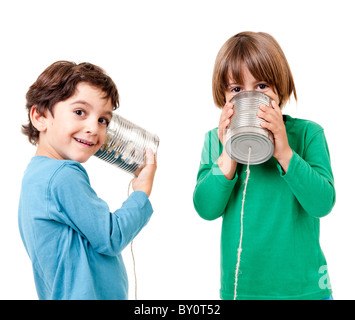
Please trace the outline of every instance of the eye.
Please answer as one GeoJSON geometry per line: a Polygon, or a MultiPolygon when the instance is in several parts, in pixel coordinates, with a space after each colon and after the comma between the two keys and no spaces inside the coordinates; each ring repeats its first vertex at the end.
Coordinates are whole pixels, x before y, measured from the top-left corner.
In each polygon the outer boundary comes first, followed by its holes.
{"type": "Polygon", "coordinates": [[[109,122],[109,120],[105,118],[99,118],[98,122],[107,126],[108,126],[109,122]]]}
{"type": "Polygon", "coordinates": [[[234,93],[238,93],[241,92],[242,89],[239,87],[235,87],[230,90],[234,93]]]}
{"type": "Polygon", "coordinates": [[[262,83],[258,85],[258,89],[263,90],[269,87],[268,86],[268,85],[264,83],[262,83]]]}
{"type": "Polygon", "coordinates": [[[82,116],[80,117],[85,116],[85,111],[80,109],[74,111],[76,115],[80,116],[82,116]]]}

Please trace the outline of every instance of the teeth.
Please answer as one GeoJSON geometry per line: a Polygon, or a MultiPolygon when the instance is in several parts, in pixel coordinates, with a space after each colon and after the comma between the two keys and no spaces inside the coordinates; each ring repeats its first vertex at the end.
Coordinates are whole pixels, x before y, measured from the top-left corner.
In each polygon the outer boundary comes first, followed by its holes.
{"type": "Polygon", "coordinates": [[[88,143],[80,139],[76,138],[74,139],[77,141],[83,143],[87,145],[92,146],[93,144],[92,143],[88,143]]]}

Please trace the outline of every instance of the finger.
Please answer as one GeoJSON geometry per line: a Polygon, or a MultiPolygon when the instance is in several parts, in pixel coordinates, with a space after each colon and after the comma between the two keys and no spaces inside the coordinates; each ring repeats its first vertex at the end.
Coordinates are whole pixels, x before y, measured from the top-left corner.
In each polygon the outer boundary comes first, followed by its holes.
{"type": "Polygon", "coordinates": [[[223,108],[220,118],[220,124],[224,122],[226,119],[230,119],[233,116],[234,112],[234,106],[232,105],[227,105],[223,108]]]}
{"type": "Polygon", "coordinates": [[[146,161],[145,161],[147,165],[152,164],[154,165],[156,162],[156,160],[153,152],[151,148],[148,148],[146,151],[146,161]]]}
{"type": "Polygon", "coordinates": [[[260,122],[261,127],[269,130],[275,134],[277,134],[284,127],[282,119],[277,115],[275,111],[271,113],[265,113],[259,117],[265,121],[260,122]]]}
{"type": "Polygon", "coordinates": [[[261,127],[269,130],[272,131],[271,129],[272,125],[271,123],[266,121],[262,121],[261,123],[260,121],[260,125],[261,127]]]}
{"type": "Polygon", "coordinates": [[[135,175],[139,177],[138,178],[142,176],[154,176],[154,174],[157,168],[156,159],[156,157],[153,152],[151,148],[147,149],[145,153],[145,157],[143,166],[136,170],[135,175]]]}
{"type": "Polygon", "coordinates": [[[222,143],[223,145],[223,142],[225,139],[227,131],[227,129],[229,126],[231,121],[229,120],[231,119],[226,119],[224,122],[220,123],[219,127],[218,128],[218,136],[220,140],[222,143]]]}
{"type": "Polygon", "coordinates": [[[275,106],[279,109],[274,109],[273,107],[265,105],[261,104],[263,105],[260,105],[257,115],[258,116],[263,119],[267,121],[271,121],[279,119],[282,114],[283,113],[279,112],[280,110],[277,105],[275,106]]]}
{"type": "Polygon", "coordinates": [[[227,102],[223,108],[224,111],[229,112],[227,111],[234,108],[234,106],[231,102],[227,102]]]}
{"type": "Polygon", "coordinates": [[[231,123],[231,121],[228,117],[228,119],[226,119],[220,122],[219,126],[218,128],[220,132],[221,132],[229,127],[231,123]]]}
{"type": "Polygon", "coordinates": [[[225,108],[233,108],[234,106],[234,104],[233,103],[229,101],[229,102],[226,103],[224,107],[225,108]]]}
{"type": "Polygon", "coordinates": [[[269,122],[274,118],[273,116],[273,112],[271,112],[267,109],[263,109],[259,108],[261,109],[257,112],[257,116],[262,119],[269,122]]]}
{"type": "Polygon", "coordinates": [[[226,119],[220,122],[218,126],[218,131],[221,132],[226,129],[229,128],[230,124],[231,124],[231,120],[229,118],[227,119],[226,119]]]}
{"type": "Polygon", "coordinates": [[[232,103],[228,102],[227,102],[223,108],[221,114],[219,121],[218,128],[218,134],[220,141],[223,141],[224,133],[225,131],[229,126],[231,122],[231,117],[233,116],[234,112],[234,106],[232,103]]]}
{"type": "Polygon", "coordinates": [[[266,111],[271,107],[264,104],[261,104],[259,107],[259,109],[265,112],[266,111]]]}
{"type": "Polygon", "coordinates": [[[221,141],[223,141],[224,133],[226,129],[227,128],[221,125],[218,127],[218,136],[221,141]]]}
{"type": "Polygon", "coordinates": [[[270,131],[275,135],[275,134],[279,131],[275,129],[277,128],[274,123],[265,121],[262,121],[260,124],[261,127],[270,131]]]}
{"type": "Polygon", "coordinates": [[[232,109],[228,109],[225,115],[225,119],[228,120],[233,116],[234,112],[234,110],[232,109]]]}

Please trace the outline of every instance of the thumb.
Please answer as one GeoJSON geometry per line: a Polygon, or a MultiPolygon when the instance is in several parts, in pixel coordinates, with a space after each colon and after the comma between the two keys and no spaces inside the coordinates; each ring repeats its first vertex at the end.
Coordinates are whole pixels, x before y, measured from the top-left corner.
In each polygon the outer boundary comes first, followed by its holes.
{"type": "Polygon", "coordinates": [[[147,165],[151,165],[155,164],[155,157],[153,152],[151,148],[148,148],[146,151],[146,158],[145,162],[147,165]]]}

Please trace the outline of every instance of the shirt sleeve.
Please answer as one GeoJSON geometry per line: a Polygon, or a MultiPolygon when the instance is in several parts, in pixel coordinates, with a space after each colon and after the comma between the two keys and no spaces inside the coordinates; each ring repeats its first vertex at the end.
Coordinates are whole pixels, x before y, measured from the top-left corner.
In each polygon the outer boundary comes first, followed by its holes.
{"type": "Polygon", "coordinates": [[[328,214],[334,206],[336,197],[335,193],[334,180],[332,172],[329,151],[323,129],[321,129],[308,139],[306,148],[302,157],[294,151],[286,174],[278,163],[278,168],[282,178],[286,181],[288,185],[300,204],[307,213],[314,217],[322,217],[328,214]]]}
{"type": "Polygon", "coordinates": [[[221,153],[221,148],[218,136],[216,130],[212,130],[205,135],[204,146],[202,152],[200,165],[197,177],[197,181],[193,196],[194,207],[197,212],[203,219],[210,220],[214,220],[221,216],[224,212],[238,177],[237,172],[233,180],[226,179],[217,164],[218,159],[221,153]]]}
{"type": "Polygon", "coordinates": [[[53,177],[48,190],[48,196],[54,200],[55,206],[55,210],[49,210],[50,218],[56,221],[67,225],[75,230],[89,242],[98,253],[109,255],[116,255],[126,247],[146,224],[149,220],[153,212],[148,196],[144,192],[136,191],[131,194],[119,209],[111,213],[106,202],[99,198],[95,192],[91,187],[86,171],[78,166],[70,164],[61,167],[53,177]]]}

